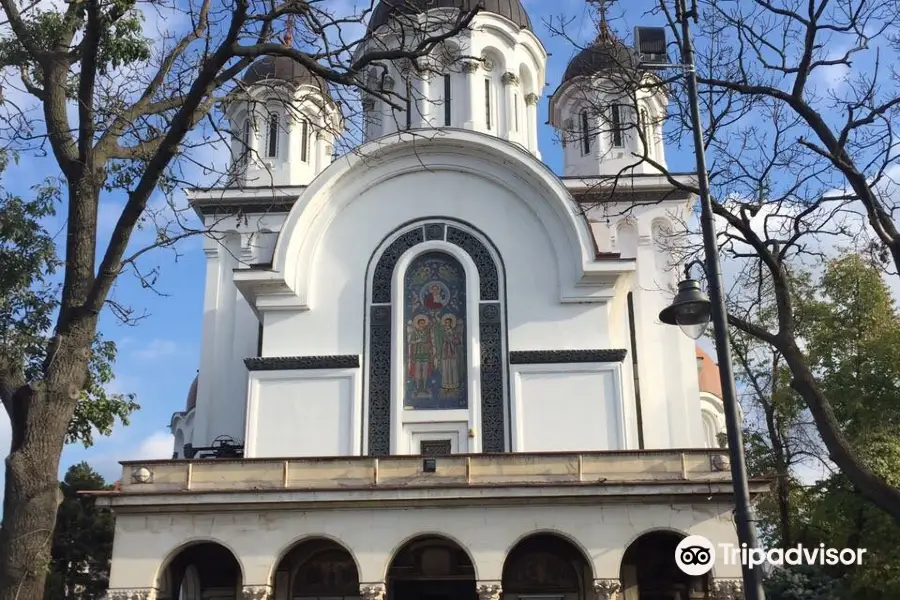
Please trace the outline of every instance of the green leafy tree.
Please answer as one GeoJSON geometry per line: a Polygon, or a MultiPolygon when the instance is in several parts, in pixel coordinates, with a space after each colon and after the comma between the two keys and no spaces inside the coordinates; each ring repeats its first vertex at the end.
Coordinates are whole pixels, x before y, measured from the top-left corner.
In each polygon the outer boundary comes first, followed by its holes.
{"type": "MultiPolygon", "coordinates": [[[[827,449],[812,435],[814,428],[801,395],[787,385],[791,375],[789,367],[779,360],[778,352],[747,337],[739,336],[734,348],[748,412],[756,417],[748,426],[748,464],[756,473],[776,478],[776,492],[759,503],[760,527],[770,546],[791,546],[799,543],[807,547],[866,548],[862,564],[779,569],[767,583],[772,599],[825,598],[856,600],[885,600],[900,597],[900,553],[895,542],[900,536],[900,524],[866,498],[845,474],[838,472],[810,486],[804,486],[797,475],[797,467],[809,462],[828,463],[827,449]]],[[[817,279],[799,271],[794,273],[797,333],[821,389],[832,398],[835,420],[856,453],[889,485],[900,486],[900,316],[878,267],[859,254],[850,254],[829,262],[817,279]]]]}
{"type": "Polygon", "coordinates": [[[102,401],[79,413],[86,395],[111,375],[106,369],[90,367],[92,356],[109,357],[112,347],[98,340],[98,322],[104,308],[128,319],[128,308],[113,304],[110,293],[122,272],[136,273],[145,287],[153,287],[156,271],[145,272],[142,261],[150,248],[171,247],[182,237],[204,232],[176,218],[160,223],[150,200],[179,186],[186,165],[208,165],[209,157],[197,156],[213,142],[232,144],[215,106],[230,95],[243,92],[233,80],[261,55],[279,56],[298,62],[337,94],[346,87],[400,108],[406,102],[386,79],[387,61],[417,60],[432,53],[438,45],[467,28],[476,11],[470,10],[423,22],[407,19],[415,34],[400,39],[400,47],[388,48],[363,26],[372,8],[344,15],[345,4],[329,0],[287,1],[237,0],[138,3],[134,0],[72,0],[48,8],[45,3],[0,0],[5,25],[0,40],[1,89],[24,89],[33,105],[23,107],[21,100],[0,99],[0,134],[6,146],[32,156],[49,153],[57,177],[42,192],[57,197],[64,216],[64,262],[59,266],[61,286],[42,288],[39,274],[50,258],[29,251],[25,232],[3,240],[12,255],[23,253],[4,276],[33,278],[19,286],[53,298],[55,311],[32,319],[27,304],[11,318],[19,339],[8,354],[0,357],[0,399],[10,418],[13,440],[5,466],[4,514],[0,528],[0,600],[42,600],[50,540],[59,501],[57,483],[60,456],[66,440],[89,438],[89,424],[111,423],[102,401]],[[155,39],[146,38],[142,11],[162,11],[164,20],[179,24],[155,39]],[[120,207],[111,234],[100,236],[98,218],[101,202],[120,207]],[[136,248],[130,244],[140,226],[155,226],[154,242],[136,248]]]}
{"type": "Polygon", "coordinates": [[[50,569],[45,590],[45,600],[96,600],[103,597],[107,587],[114,535],[114,517],[109,510],[96,507],[92,497],[80,494],[80,492],[108,490],[113,487],[106,484],[103,477],[97,473],[84,461],[70,467],[60,485],[63,499],[58,512],[51,550],[50,569]]]}
{"type": "MultiPolygon", "coordinates": [[[[27,200],[5,192],[0,186],[0,365],[23,364],[27,378],[37,377],[45,359],[50,338],[48,334],[58,307],[58,296],[61,285],[54,279],[61,264],[57,257],[55,241],[45,228],[46,219],[54,216],[58,199],[57,188],[49,181],[34,188],[32,198],[27,200]]],[[[129,415],[138,408],[133,395],[110,393],[105,388],[114,378],[112,367],[116,358],[115,342],[104,340],[98,332],[90,347],[89,375],[84,388],[80,392],[76,408],[68,426],[66,441],[92,445],[94,433],[108,435],[117,419],[127,425],[129,415]]],[[[6,155],[0,154],[0,175],[7,168],[6,155]]]]}

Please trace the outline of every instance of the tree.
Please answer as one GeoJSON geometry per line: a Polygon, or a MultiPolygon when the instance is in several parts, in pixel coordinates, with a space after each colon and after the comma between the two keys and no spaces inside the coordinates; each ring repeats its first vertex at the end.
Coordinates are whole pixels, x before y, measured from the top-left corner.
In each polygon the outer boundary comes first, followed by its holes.
{"type": "MultiPolygon", "coordinates": [[[[743,285],[732,293],[729,325],[776,350],[790,373],[790,387],[803,401],[831,459],[861,493],[900,523],[900,488],[877,473],[871,461],[848,439],[836,408],[837,399],[829,394],[800,342],[794,272],[825,262],[835,245],[869,251],[893,277],[900,271],[900,239],[895,218],[899,140],[894,130],[900,111],[900,91],[895,67],[900,47],[894,28],[900,7],[886,0],[750,0],[743,2],[699,0],[694,30],[701,101],[715,215],[720,222],[719,249],[743,285]],[[770,320],[761,319],[758,310],[768,294],[775,310],[770,320]]],[[[673,188],[698,194],[698,187],[675,176],[652,154],[653,136],[664,136],[671,147],[689,139],[690,121],[684,79],[674,71],[650,72],[628,62],[608,83],[636,115],[641,93],[665,92],[671,108],[644,128],[638,119],[617,126],[633,141],[631,165],[648,164],[665,175],[673,188]]],[[[658,0],[655,13],[670,30],[672,57],[680,57],[681,28],[672,1],[658,0]]],[[[629,166],[599,185],[602,198],[628,176],[629,166]]],[[[682,256],[687,261],[703,251],[695,245],[682,256]]],[[[567,23],[562,21],[555,29],[565,36],[567,23]]],[[[601,114],[607,114],[607,106],[592,107],[601,114]]],[[[601,125],[595,135],[610,135],[601,125]]]]}
{"type": "Polygon", "coordinates": [[[107,587],[114,535],[114,517],[108,509],[97,508],[92,497],[80,493],[86,491],[97,491],[113,489],[87,463],[82,462],[70,467],[60,485],[63,499],[58,512],[51,550],[50,570],[47,576],[46,600],[95,600],[103,597],[107,587]]]}
{"type": "Polygon", "coordinates": [[[144,248],[128,248],[136,230],[156,218],[150,201],[156,192],[171,192],[188,164],[204,164],[197,152],[208,143],[223,140],[214,106],[229,94],[241,91],[233,79],[262,55],[289,57],[337,90],[359,87],[367,94],[399,106],[398,94],[384,85],[386,61],[421,58],[469,25],[475,11],[460,11],[443,19],[420,20],[404,14],[408,34],[384,38],[368,32],[352,35],[371,10],[349,15],[337,14],[331,0],[268,2],[247,0],[164,2],[139,5],[133,0],[75,0],[50,9],[39,3],[18,4],[15,0],[0,0],[8,30],[0,45],[0,67],[16,69],[16,79],[3,81],[4,90],[22,88],[38,110],[26,110],[6,96],[3,136],[7,145],[34,156],[48,150],[59,173],[57,192],[65,212],[65,253],[55,317],[38,330],[50,332],[35,351],[25,350],[0,362],[0,398],[10,418],[14,438],[6,466],[4,511],[0,534],[0,600],[38,600],[42,597],[50,539],[59,500],[56,482],[60,455],[83,392],[108,374],[90,368],[91,349],[98,335],[98,320],[105,307],[128,319],[128,308],[115,305],[109,294],[122,272],[137,273],[144,285],[152,288],[156,275],[141,268],[147,249],[172,247],[180,238],[202,230],[177,230],[159,222],[155,241],[144,248]],[[142,14],[160,9],[167,20],[180,17],[184,27],[152,41],[143,35],[142,14]],[[109,239],[98,240],[98,208],[103,198],[122,203],[109,239]],[[376,77],[361,77],[371,69],[376,77]],[[279,38],[288,28],[293,35],[279,38]]]}
{"type": "MultiPolygon", "coordinates": [[[[867,548],[862,566],[812,566],[800,569],[785,567],[769,582],[772,598],[822,597],[866,600],[896,598],[900,592],[900,579],[896,571],[900,555],[893,542],[900,533],[900,525],[864,498],[846,475],[837,472],[806,488],[795,471],[801,463],[816,459],[821,442],[814,438],[803,400],[796,392],[781,385],[756,385],[767,377],[785,382],[791,371],[770,348],[756,341],[753,350],[764,359],[754,364],[744,360],[749,335],[735,345],[741,379],[749,384],[744,399],[748,422],[748,462],[756,474],[776,477],[776,494],[759,502],[761,529],[771,547],[787,547],[801,543],[804,547],[867,548]],[[769,372],[754,367],[764,362],[772,366],[769,372]]],[[[857,253],[829,261],[821,275],[800,277],[794,287],[798,334],[819,383],[832,400],[841,431],[878,476],[893,485],[900,483],[900,348],[900,317],[879,268],[857,253]]]]}
{"type": "MultiPolygon", "coordinates": [[[[56,190],[51,184],[35,186],[33,199],[25,200],[0,189],[0,365],[14,364],[23,365],[27,377],[35,377],[46,355],[48,330],[58,306],[59,284],[52,280],[60,265],[54,240],[44,227],[43,219],[54,215],[57,199],[56,190]]],[[[112,366],[116,357],[116,346],[98,333],[91,345],[86,384],[80,393],[73,417],[68,425],[66,442],[80,442],[87,446],[92,445],[94,433],[109,434],[116,419],[128,424],[128,416],[139,407],[132,395],[109,393],[104,387],[113,380],[112,366]]],[[[0,152],[0,175],[6,168],[6,155],[0,152]]]]}

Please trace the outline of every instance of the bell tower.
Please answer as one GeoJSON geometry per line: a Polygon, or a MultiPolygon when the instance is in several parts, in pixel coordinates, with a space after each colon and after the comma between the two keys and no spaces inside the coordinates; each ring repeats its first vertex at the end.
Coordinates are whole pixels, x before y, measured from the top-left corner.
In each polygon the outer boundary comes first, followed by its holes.
{"type": "Polygon", "coordinates": [[[662,126],[668,101],[661,86],[655,84],[655,75],[641,70],[636,52],[620,40],[612,30],[607,19],[608,0],[587,0],[598,8],[598,32],[595,39],[569,62],[561,83],[550,99],[550,123],[557,129],[564,148],[564,175],[587,177],[621,174],[659,174],[655,164],[665,167],[665,154],[662,138],[662,126]]]}

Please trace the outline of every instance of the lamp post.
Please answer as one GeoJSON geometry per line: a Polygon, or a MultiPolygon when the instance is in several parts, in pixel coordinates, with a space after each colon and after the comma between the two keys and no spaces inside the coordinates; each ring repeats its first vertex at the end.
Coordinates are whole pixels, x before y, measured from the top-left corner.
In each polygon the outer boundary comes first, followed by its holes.
{"type": "MultiPolygon", "coordinates": [[[[727,314],[711,199],[700,113],[696,74],[689,19],[697,19],[696,0],[692,0],[692,8],[688,12],[684,0],[675,0],[677,20],[681,26],[681,39],[682,68],[685,74],[695,152],[701,214],[700,218],[710,299],[706,299],[697,281],[690,278],[690,273],[679,285],[679,290],[672,304],[660,313],[660,320],[665,323],[677,325],[695,340],[702,335],[711,319],[713,325],[725,414],[738,540],[749,549],[757,548],[758,544],[749,493],[749,486],[742,438],[741,421],[733,373],[731,350],[728,335],[727,314]]],[[[747,600],[765,600],[759,571],[742,564],[744,594],[747,600]]],[[[659,31],[648,28],[644,36],[638,35],[639,53],[642,37],[648,41],[649,54],[659,53],[659,31]]],[[[664,68],[672,65],[662,64],[653,66],[664,68]]]]}

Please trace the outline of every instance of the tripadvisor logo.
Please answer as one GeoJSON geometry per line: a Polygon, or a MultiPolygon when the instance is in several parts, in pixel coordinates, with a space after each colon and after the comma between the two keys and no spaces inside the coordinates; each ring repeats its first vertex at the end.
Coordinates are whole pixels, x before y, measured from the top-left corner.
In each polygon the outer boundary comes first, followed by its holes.
{"type": "Polygon", "coordinates": [[[683,539],[675,549],[675,561],[680,570],[689,576],[699,576],[708,573],[713,567],[715,563],[716,551],[712,543],[706,537],[694,535],[683,539]]]}
{"type": "MultiPolygon", "coordinates": [[[[725,565],[745,565],[752,569],[766,564],[777,567],[788,565],[826,565],[830,566],[841,565],[861,565],[863,556],[868,550],[847,548],[842,549],[826,548],[823,543],[816,547],[806,547],[799,545],[787,549],[775,548],[770,549],[754,548],[747,548],[746,543],[739,546],[727,543],[719,544],[721,563],[725,565]]],[[[689,576],[699,576],[708,573],[716,563],[717,550],[709,539],[695,535],[683,539],[675,549],[675,561],[680,570],[689,576]]]]}

